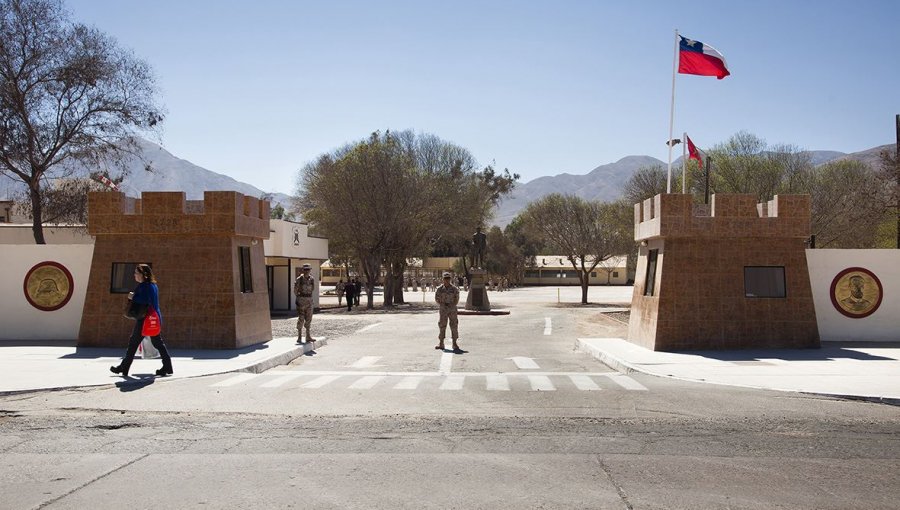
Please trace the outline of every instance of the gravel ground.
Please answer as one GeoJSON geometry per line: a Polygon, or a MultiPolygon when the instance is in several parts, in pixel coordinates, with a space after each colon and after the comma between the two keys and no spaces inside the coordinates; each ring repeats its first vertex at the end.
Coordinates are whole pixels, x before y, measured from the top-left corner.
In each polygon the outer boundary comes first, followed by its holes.
{"type": "MultiPolygon", "coordinates": [[[[321,314],[314,314],[311,329],[313,337],[324,337],[332,339],[349,335],[367,325],[376,322],[375,320],[361,316],[335,316],[331,317],[321,314]]],[[[295,337],[297,334],[297,318],[272,319],[272,332],[273,338],[290,337],[295,337]]]]}

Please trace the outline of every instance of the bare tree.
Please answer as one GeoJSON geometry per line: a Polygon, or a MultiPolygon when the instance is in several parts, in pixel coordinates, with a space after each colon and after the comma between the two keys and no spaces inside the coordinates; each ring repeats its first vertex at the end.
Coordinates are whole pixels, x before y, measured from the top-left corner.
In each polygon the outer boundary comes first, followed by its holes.
{"type": "Polygon", "coordinates": [[[665,193],[667,186],[667,170],[661,165],[655,165],[647,167],[641,167],[625,182],[623,192],[624,199],[631,204],[637,203],[661,193],[665,193]]]}
{"type": "Polygon", "coordinates": [[[633,245],[633,229],[624,229],[619,219],[620,215],[616,204],[587,201],[574,195],[551,194],[531,203],[522,214],[529,228],[538,232],[548,245],[564,255],[578,274],[582,289],[582,304],[588,304],[588,294],[589,276],[599,263],[616,255],[627,253],[633,245]]]}
{"type": "Polygon", "coordinates": [[[59,0],[0,0],[0,159],[0,172],[26,185],[31,203],[32,228],[36,244],[45,244],[42,226],[44,219],[43,187],[48,180],[70,176],[66,162],[78,162],[91,166],[101,161],[117,161],[137,148],[132,136],[142,130],[153,129],[162,119],[162,113],[155,101],[155,83],[149,65],[118,45],[115,40],[94,28],[71,21],[59,0]]]}

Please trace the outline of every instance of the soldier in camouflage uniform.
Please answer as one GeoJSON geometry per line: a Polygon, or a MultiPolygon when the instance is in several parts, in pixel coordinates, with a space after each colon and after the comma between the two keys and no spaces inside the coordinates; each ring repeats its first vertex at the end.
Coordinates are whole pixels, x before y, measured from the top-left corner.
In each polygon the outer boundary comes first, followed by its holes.
{"type": "Polygon", "coordinates": [[[305,326],[307,343],[314,341],[310,331],[311,322],[313,313],[313,293],[315,290],[315,279],[309,274],[312,267],[308,264],[303,264],[302,269],[302,275],[297,277],[294,284],[294,293],[296,297],[296,301],[298,316],[297,326],[298,334],[297,342],[302,344],[302,332],[305,326]]]}
{"type": "Polygon", "coordinates": [[[458,288],[452,285],[451,280],[451,276],[449,272],[443,272],[443,284],[436,289],[435,296],[435,300],[439,305],[439,342],[435,349],[444,350],[444,342],[448,321],[451,329],[452,346],[454,351],[460,351],[458,344],[458,328],[457,307],[460,297],[458,288]]]}

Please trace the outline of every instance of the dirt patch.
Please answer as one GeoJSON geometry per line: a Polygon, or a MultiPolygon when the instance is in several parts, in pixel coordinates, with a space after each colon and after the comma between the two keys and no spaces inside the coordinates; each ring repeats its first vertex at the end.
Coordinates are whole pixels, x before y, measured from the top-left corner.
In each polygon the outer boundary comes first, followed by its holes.
{"type": "Polygon", "coordinates": [[[578,314],[577,319],[577,329],[579,337],[610,338],[626,338],[628,331],[628,312],[614,312],[604,313],[593,310],[586,310],[578,314]]]}

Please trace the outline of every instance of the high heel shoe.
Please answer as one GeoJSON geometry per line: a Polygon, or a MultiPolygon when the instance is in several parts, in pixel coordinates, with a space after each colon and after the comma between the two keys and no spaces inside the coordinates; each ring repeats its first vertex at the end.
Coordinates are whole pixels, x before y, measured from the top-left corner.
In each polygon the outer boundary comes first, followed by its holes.
{"type": "Polygon", "coordinates": [[[123,375],[121,376],[126,377],[128,376],[128,372],[123,370],[120,366],[112,366],[108,369],[113,373],[123,375]]]}
{"type": "Polygon", "coordinates": [[[164,376],[173,374],[173,371],[171,367],[168,368],[164,367],[159,369],[155,372],[157,376],[164,376]]]}

